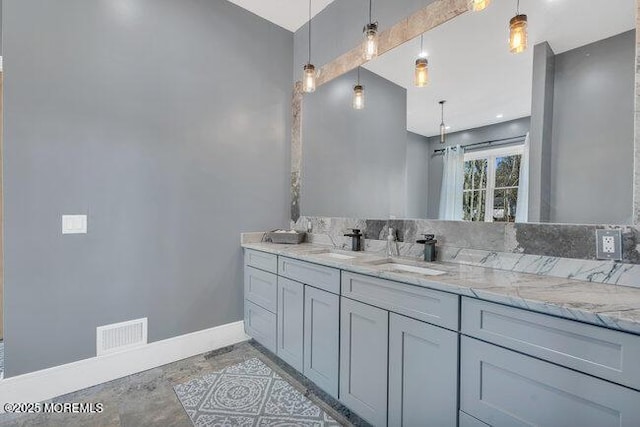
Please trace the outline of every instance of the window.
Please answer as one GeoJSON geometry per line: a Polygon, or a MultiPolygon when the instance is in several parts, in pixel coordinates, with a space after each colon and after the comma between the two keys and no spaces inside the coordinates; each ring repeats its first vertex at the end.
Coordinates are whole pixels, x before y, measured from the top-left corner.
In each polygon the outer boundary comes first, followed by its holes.
{"type": "Polygon", "coordinates": [[[523,150],[523,146],[514,146],[465,153],[463,200],[463,219],[467,221],[502,222],[515,222],[519,184],[520,166],[523,150]]]}

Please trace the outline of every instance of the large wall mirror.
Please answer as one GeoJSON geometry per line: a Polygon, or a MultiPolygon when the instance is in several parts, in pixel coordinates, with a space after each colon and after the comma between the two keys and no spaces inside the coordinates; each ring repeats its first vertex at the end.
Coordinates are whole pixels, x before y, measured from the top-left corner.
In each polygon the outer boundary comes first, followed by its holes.
{"type": "Polygon", "coordinates": [[[513,1],[496,0],[481,13],[465,13],[380,56],[361,67],[329,81],[304,98],[301,213],[305,215],[379,218],[396,217],[495,222],[540,222],[594,224],[631,224],[633,215],[634,117],[636,42],[636,0],[594,1],[569,0],[521,2],[521,12],[528,14],[528,49],[516,55],[508,50],[508,22],[515,13],[513,1]],[[429,83],[424,87],[415,87],[415,62],[422,53],[429,62],[429,83]],[[352,105],[353,87],[359,79],[365,90],[364,108],[357,110],[352,105]],[[446,134],[442,142],[441,127],[443,121],[446,134]]]}

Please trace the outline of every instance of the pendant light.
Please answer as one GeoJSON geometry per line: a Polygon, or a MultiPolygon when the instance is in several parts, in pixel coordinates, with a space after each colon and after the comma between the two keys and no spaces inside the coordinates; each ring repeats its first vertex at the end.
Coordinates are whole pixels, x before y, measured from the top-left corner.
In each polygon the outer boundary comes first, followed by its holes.
{"type": "Polygon", "coordinates": [[[429,81],[429,76],[428,61],[424,52],[423,47],[423,39],[424,35],[421,35],[420,44],[420,53],[418,58],[415,63],[415,72],[414,83],[416,87],[424,87],[428,85],[429,81]]]}
{"type": "Polygon", "coordinates": [[[482,11],[483,10],[489,6],[491,2],[491,0],[469,0],[468,2],[468,6],[469,10],[476,12],[482,11]]]}
{"type": "Polygon", "coordinates": [[[311,93],[315,91],[316,85],[316,73],[315,66],[311,62],[311,23],[312,19],[311,12],[311,0],[309,0],[309,10],[308,33],[308,60],[307,64],[303,68],[303,91],[306,93],[311,93]]]}
{"type": "Polygon", "coordinates": [[[364,109],[365,104],[364,93],[364,87],[360,83],[360,67],[358,67],[357,72],[357,83],[353,89],[353,101],[352,105],[355,110],[359,110],[364,109]]]}
{"type": "Polygon", "coordinates": [[[364,37],[363,52],[363,56],[365,60],[370,60],[377,56],[378,52],[378,23],[372,21],[372,0],[369,0],[369,23],[363,28],[364,37]]]}
{"type": "Polygon", "coordinates": [[[520,0],[517,0],[517,10],[516,15],[510,21],[510,34],[509,41],[510,51],[515,54],[520,53],[527,49],[527,29],[528,23],[526,14],[520,14],[519,9],[520,0]]]}
{"type": "Polygon", "coordinates": [[[445,99],[438,102],[441,106],[441,114],[440,135],[440,144],[444,144],[446,140],[446,127],[444,121],[444,104],[446,103],[445,99]]]}

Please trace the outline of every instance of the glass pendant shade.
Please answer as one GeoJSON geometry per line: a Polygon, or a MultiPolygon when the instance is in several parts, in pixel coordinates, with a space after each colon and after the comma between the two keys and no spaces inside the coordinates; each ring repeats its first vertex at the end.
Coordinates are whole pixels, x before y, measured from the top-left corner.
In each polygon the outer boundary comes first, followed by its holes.
{"type": "Polygon", "coordinates": [[[444,100],[438,102],[441,106],[441,114],[440,135],[440,144],[445,144],[446,140],[446,126],[444,122],[444,104],[447,102],[444,100]]]}
{"type": "Polygon", "coordinates": [[[353,96],[353,107],[354,109],[359,110],[363,109],[365,105],[364,92],[364,88],[362,85],[358,84],[356,86],[355,84],[353,91],[354,91],[353,96]]]}
{"type": "Polygon", "coordinates": [[[527,15],[522,14],[518,14],[510,20],[510,31],[509,44],[511,53],[517,54],[522,52],[527,49],[528,38],[527,31],[527,15]]]}
{"type": "Polygon", "coordinates": [[[428,85],[429,81],[429,77],[428,60],[425,58],[420,58],[416,60],[415,67],[415,74],[414,83],[416,87],[424,87],[428,85]]]}
{"type": "Polygon", "coordinates": [[[378,23],[370,23],[365,26],[364,31],[364,45],[363,56],[365,60],[370,60],[377,56],[378,52],[378,23]]]}
{"type": "Polygon", "coordinates": [[[491,0],[469,0],[468,2],[468,6],[469,10],[477,12],[483,10],[489,6],[491,2],[491,0]]]}
{"type": "Polygon", "coordinates": [[[303,69],[303,80],[302,78],[303,86],[303,92],[307,93],[311,93],[315,91],[316,87],[316,71],[314,65],[310,64],[306,64],[303,69]]]}

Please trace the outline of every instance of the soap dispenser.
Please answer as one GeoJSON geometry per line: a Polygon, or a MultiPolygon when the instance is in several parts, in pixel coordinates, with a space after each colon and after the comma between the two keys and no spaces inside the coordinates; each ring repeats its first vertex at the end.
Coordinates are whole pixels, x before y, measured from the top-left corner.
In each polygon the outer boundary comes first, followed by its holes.
{"type": "Polygon", "coordinates": [[[434,234],[423,234],[424,238],[425,239],[417,240],[417,243],[424,244],[424,261],[429,262],[435,262],[437,257],[436,250],[436,246],[437,241],[434,234]]]}

